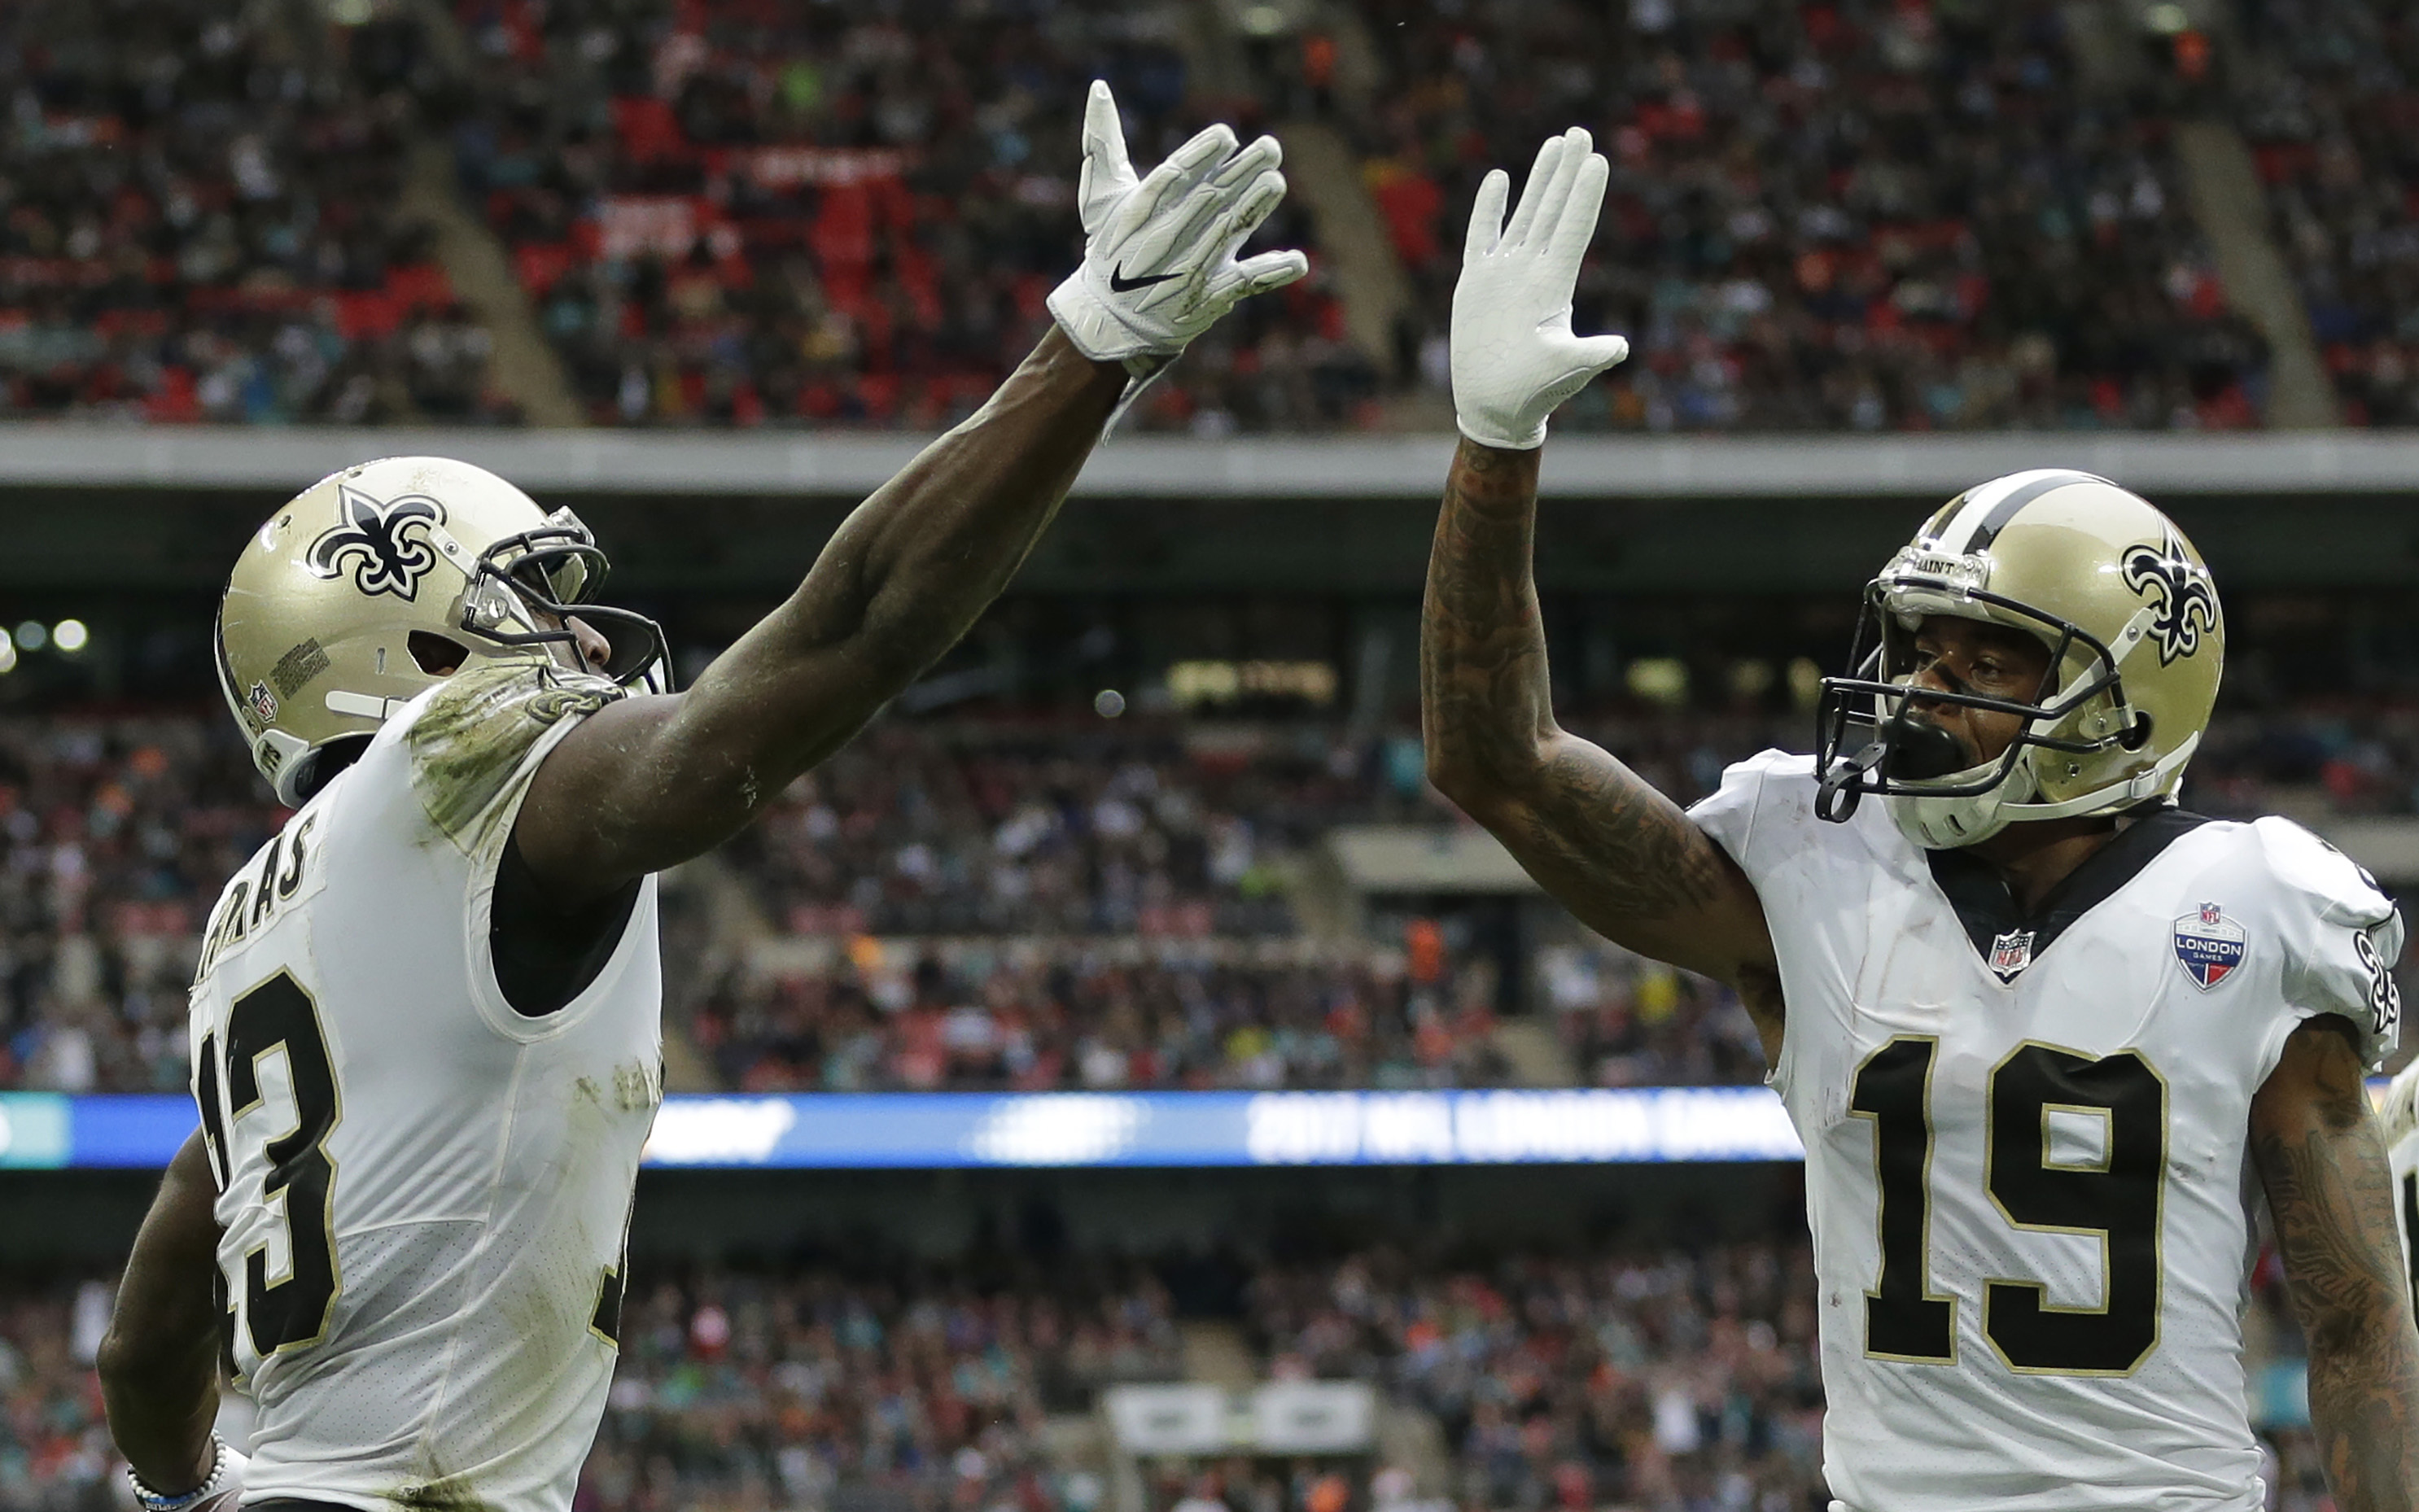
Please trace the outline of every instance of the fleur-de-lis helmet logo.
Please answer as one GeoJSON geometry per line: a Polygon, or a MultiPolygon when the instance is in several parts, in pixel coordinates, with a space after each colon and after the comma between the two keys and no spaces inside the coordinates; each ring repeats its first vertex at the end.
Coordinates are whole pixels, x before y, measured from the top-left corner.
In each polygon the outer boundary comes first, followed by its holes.
{"type": "Polygon", "coordinates": [[[2170,530],[2156,547],[2144,543],[2126,549],[2120,562],[2126,586],[2151,600],[2152,617],[2149,633],[2157,641],[2163,666],[2197,652],[2203,633],[2215,631],[2219,609],[2207,573],[2190,559],[2180,539],[2170,530]]]}
{"type": "Polygon", "coordinates": [[[408,494],[382,502],[353,487],[338,485],[341,521],[313,540],[305,560],[318,577],[335,578],[349,565],[356,587],[365,594],[390,594],[413,601],[420,583],[438,560],[438,553],[427,538],[430,528],[443,523],[444,510],[437,501],[422,494],[408,494]]]}

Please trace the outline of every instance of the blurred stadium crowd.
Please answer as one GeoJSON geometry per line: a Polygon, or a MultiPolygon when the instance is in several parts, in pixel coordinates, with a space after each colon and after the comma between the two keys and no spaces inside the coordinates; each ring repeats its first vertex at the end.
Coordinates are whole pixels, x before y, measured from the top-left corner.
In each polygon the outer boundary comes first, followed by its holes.
{"type": "Polygon", "coordinates": [[[2143,59],[2144,37],[2088,35],[2056,4],[1636,0],[1612,11],[1570,0],[1350,0],[1258,8],[1280,23],[1229,35],[1224,10],[1087,0],[912,0],[878,7],[731,0],[463,0],[418,11],[362,3],[351,26],[307,7],[208,8],[181,0],[28,0],[1,13],[0,412],[146,420],[515,423],[525,408],[492,361],[501,333],[552,352],[565,414],[601,424],[936,426],[968,413],[1044,328],[1043,296],[1074,257],[1075,99],[1094,74],[1117,84],[1137,158],[1155,156],[1210,117],[1332,140],[1341,172],[1298,167],[1295,194],[1263,238],[1313,251],[1314,277],[1220,326],[1153,394],[1140,424],[1203,434],[1433,424],[1460,231],[1479,176],[1575,121],[1594,129],[1614,175],[1577,319],[1631,334],[1636,356],[1564,412],[1570,429],[2225,428],[2260,424],[2270,396],[2268,343],[2229,296],[2179,168],[2178,131],[2213,110],[2240,123],[2270,197],[2271,225],[2348,422],[2412,424],[2416,24],[2381,0],[2244,0],[2143,59]]]}
{"type": "MultiPolygon", "coordinates": [[[[671,883],[668,1032],[695,1086],[757,1090],[1435,1087],[1505,1084],[1497,963],[1433,920],[1313,930],[1321,843],[1331,825],[1364,821],[1456,822],[1424,788],[1412,735],[1351,736],[1328,723],[1160,726],[891,719],[783,796],[759,826],[671,883]]],[[[11,717],[0,731],[0,1088],[165,1091],[185,1084],[184,995],[202,920],[220,887],[280,820],[221,715],[11,717]]],[[[1759,1080],[1762,1057],[1728,993],[1603,945],[1539,943],[1527,971],[1574,1080],[1604,1086],[1759,1080]]],[[[2207,812],[2407,813],[2419,810],[2419,711],[2368,702],[2222,720],[2195,767],[2187,802],[2207,812]]],[[[1805,736],[1799,719],[1656,715],[1579,723],[1679,798],[1707,792],[1729,760],[1805,736]]]]}
{"type": "MultiPolygon", "coordinates": [[[[1319,1262],[1262,1265],[1217,1322],[1241,1337],[1261,1378],[1363,1380],[1442,1430],[1424,1495],[1401,1458],[1217,1462],[1147,1476],[1148,1512],[1410,1512],[1454,1507],[1822,1512],[1819,1384],[1811,1260],[1802,1236],[1664,1247],[1613,1242],[1578,1257],[1515,1247],[1483,1261],[1371,1248],[1319,1262]]],[[[879,1270],[806,1262],[767,1272],[707,1268],[646,1284],[625,1305],[617,1381],[575,1505],[584,1512],[737,1512],[780,1506],[828,1512],[1102,1512],[1108,1503],[1097,1449],[1085,1450],[1093,1394],[1114,1381],[1182,1380],[1187,1368],[1178,1310],[1167,1287],[1141,1263],[1072,1260],[1050,1268],[902,1263],[879,1270]]],[[[104,1504],[112,1461],[89,1361],[108,1307],[106,1282],[72,1278],[10,1287],[0,1305],[0,1512],[66,1512],[104,1504]]],[[[2281,1508],[2307,1512],[2324,1504],[2303,1409],[2290,1386],[2303,1354],[2271,1259],[2256,1274],[2253,1413],[2279,1458],[2268,1470],[2281,1508]]]]}
{"type": "MultiPolygon", "coordinates": [[[[439,0],[429,6],[22,0],[0,11],[0,415],[142,423],[522,424],[546,388],[593,425],[937,427],[968,414],[1044,329],[1043,296],[1076,256],[1074,100],[1093,75],[1113,80],[1144,160],[1213,117],[1334,150],[1325,176],[1298,153],[1295,194],[1262,239],[1312,250],[1313,277],[1237,312],[1151,392],[1133,424],[1183,434],[1439,427],[1457,241],[1478,177],[1574,120],[1594,129],[1614,172],[1576,320],[1630,333],[1636,355],[1562,411],[1567,430],[2222,429],[2263,424],[2274,394],[2272,344],[2230,294],[2187,180],[2185,129],[2222,116],[2246,145],[2273,247],[2347,424],[2419,425],[2419,19],[2384,0],[2231,0],[2209,32],[2093,38],[2052,0],[1349,0],[1263,6],[1278,25],[1225,31],[1243,8],[1088,0],[439,0]]],[[[1749,1083],[1763,1059],[1728,993],[1595,941],[1523,939],[1515,1002],[1497,949],[1418,904],[1365,918],[1340,906],[1324,843],[1336,825],[1459,823],[1424,786],[1415,733],[1313,720],[1165,724],[1142,714],[1118,725],[894,717],[780,798],[757,827],[667,886],[668,1045],[676,1088],[752,1090],[1450,1088],[1536,1079],[1535,1039],[1575,1084],[1749,1083]]],[[[1423,1512],[1454,1507],[1822,1508],[1810,1257],[1794,1237],[1560,1255],[1501,1245],[1487,1258],[1376,1249],[1256,1266],[1205,1316],[1240,1339],[1260,1376],[1366,1380],[1442,1431],[1441,1471],[1391,1458],[1153,1472],[1148,1512],[1423,1512]]],[[[639,1275],[623,1315],[621,1366],[578,1512],[1105,1512],[1110,1493],[1071,1430],[1106,1383],[1181,1379],[1194,1308],[1150,1263],[1093,1258],[879,1266],[863,1255],[778,1268],[708,1267],[639,1275]]],[[[0,1089],[177,1091],[186,1079],[185,987],[215,890],[281,821],[219,711],[116,711],[0,720],[0,1089]]],[[[2185,798],[2202,812],[2325,817],[2419,813],[2419,707],[2299,696],[2213,726],[2185,798]]],[[[71,1273],[0,1286],[0,1512],[116,1504],[91,1362],[109,1283],[71,1273]]],[[[1760,746],[1803,746],[1806,717],[1638,708],[1572,721],[1684,802],[1760,746]]],[[[2256,1273],[2254,1395],[2288,1512],[2322,1506],[2273,1261],[2256,1273]]]]}

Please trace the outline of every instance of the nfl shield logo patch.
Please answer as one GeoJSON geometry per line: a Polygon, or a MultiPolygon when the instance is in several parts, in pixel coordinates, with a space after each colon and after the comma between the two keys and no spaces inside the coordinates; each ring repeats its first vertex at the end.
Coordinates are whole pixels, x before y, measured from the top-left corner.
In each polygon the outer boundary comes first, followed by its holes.
{"type": "Polygon", "coordinates": [[[2035,935],[2035,931],[2011,931],[1995,936],[1988,964],[1991,970],[2004,982],[2011,982],[2031,964],[2035,935]]]}
{"type": "Polygon", "coordinates": [[[247,696],[249,707],[262,725],[266,726],[275,722],[279,710],[278,701],[264,682],[256,682],[252,687],[247,696]]]}
{"type": "Polygon", "coordinates": [[[2211,989],[2241,966],[2246,951],[2246,933],[2241,925],[2225,918],[2219,904],[2204,902],[2196,912],[2175,919],[2172,933],[2173,950],[2187,975],[2203,990],[2211,989]]]}

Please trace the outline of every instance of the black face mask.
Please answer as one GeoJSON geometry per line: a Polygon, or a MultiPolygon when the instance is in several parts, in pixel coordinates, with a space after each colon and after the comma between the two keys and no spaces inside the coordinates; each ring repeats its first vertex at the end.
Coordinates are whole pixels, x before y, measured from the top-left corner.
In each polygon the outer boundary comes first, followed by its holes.
{"type": "Polygon", "coordinates": [[[2149,721],[2128,706],[2111,649],[2079,625],[1980,589],[1963,590],[1962,598],[1997,611],[1999,623],[2035,625],[2049,653],[2049,672],[2032,699],[1987,696],[1961,687],[1915,687],[1911,680],[1919,664],[1906,637],[1913,632],[1889,604],[1895,579],[1877,579],[1870,585],[1849,659],[1849,674],[1824,678],[1817,714],[1817,818],[1835,823],[1849,819],[1864,793],[1953,799],[1979,796],[2008,781],[2030,747],[2086,756],[2118,744],[2139,745],[2149,721]],[[2005,752],[1988,763],[1980,763],[1953,733],[1925,718],[1910,717],[1909,706],[1918,702],[2014,716],[2023,722],[2005,752]],[[2086,740],[2039,733],[2096,697],[2108,699],[2119,713],[2122,733],[2086,740]],[[2083,669],[2061,689],[2056,681],[2070,666],[2083,669]],[[1942,780],[1969,771],[1973,777],[1949,785],[1942,780]]]}
{"type": "Polygon", "coordinates": [[[602,673],[627,687],[654,674],[655,691],[670,691],[670,661],[663,631],[654,621],[637,612],[593,602],[607,571],[607,560],[581,524],[552,516],[545,526],[495,541],[477,560],[471,590],[464,595],[461,629],[490,640],[510,645],[564,644],[584,666],[577,634],[563,623],[575,615],[605,638],[611,650],[602,673]],[[513,594],[524,609],[552,618],[561,628],[515,632],[476,619],[478,607],[497,592],[513,594]]]}

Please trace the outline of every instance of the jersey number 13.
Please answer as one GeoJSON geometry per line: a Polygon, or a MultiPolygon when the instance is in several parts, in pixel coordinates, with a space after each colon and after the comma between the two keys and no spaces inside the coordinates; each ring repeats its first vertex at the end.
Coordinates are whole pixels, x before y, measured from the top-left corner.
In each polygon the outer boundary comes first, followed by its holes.
{"type": "MultiPolygon", "coordinates": [[[[2042,1044],[2026,1042],[1997,1064],[1986,1084],[1984,1190],[2006,1222],[2021,1230],[2092,1235],[2100,1240],[2104,1277],[2101,1306],[2078,1309],[2051,1304],[2042,1283],[2014,1279],[1988,1281],[1983,1294],[1983,1333],[2010,1367],[2025,1373],[2128,1375],[2157,1347],[2161,1280],[2160,1242],[2167,1131],[2166,1086],[2143,1058],[2132,1050],[2095,1059],[2042,1044]],[[2099,1120],[2102,1136],[2096,1157],[2061,1160],[2051,1147],[2052,1112],[2099,1120]]],[[[1877,1286],[1866,1295],[1867,1354],[1879,1358],[1923,1364],[1954,1364],[1956,1298],[1930,1290],[1931,1163],[1934,1143],[1930,1088],[1938,1042],[1928,1037],[1898,1037],[1877,1050],[1857,1070],[1849,1110],[1873,1122],[1882,1262],[1877,1286]]]]}
{"type": "MultiPolygon", "coordinates": [[[[259,1201],[283,1210],[289,1260],[283,1276],[272,1275],[267,1249],[255,1247],[244,1257],[243,1274],[228,1277],[231,1294],[240,1295],[253,1347],[259,1356],[316,1342],[323,1334],[338,1287],[331,1199],[334,1169],[326,1144],[342,1115],[336,1078],[314,1001],[293,977],[283,971],[237,998],[227,1018],[224,1062],[225,1103],[240,1133],[266,1100],[259,1072],[266,1057],[283,1053],[292,1102],[283,1132],[262,1134],[266,1172],[259,1201]]],[[[221,1110],[219,1047],[214,1034],[203,1041],[197,1087],[205,1138],[223,1183],[235,1169],[221,1110]]]]}

